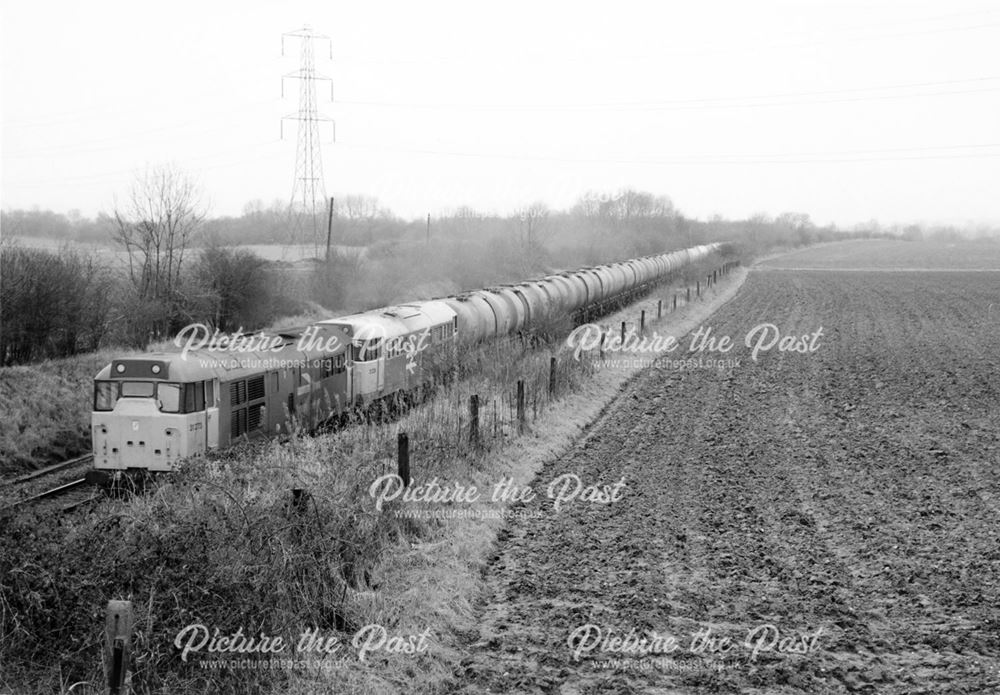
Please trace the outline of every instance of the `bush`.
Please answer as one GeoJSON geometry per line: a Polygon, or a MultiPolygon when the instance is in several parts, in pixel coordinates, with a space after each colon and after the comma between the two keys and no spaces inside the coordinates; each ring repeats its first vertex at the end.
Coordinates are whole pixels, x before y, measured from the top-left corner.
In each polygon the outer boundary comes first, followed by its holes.
{"type": "Polygon", "coordinates": [[[58,254],[36,249],[25,249],[8,246],[0,250],[0,322],[3,328],[0,338],[0,365],[21,364],[40,359],[67,356],[78,352],[96,350],[106,332],[110,307],[108,296],[113,283],[109,271],[89,257],[78,252],[64,249],[58,254]]]}
{"type": "Polygon", "coordinates": [[[288,302],[279,297],[275,280],[268,268],[269,263],[249,250],[241,249],[231,249],[215,246],[210,246],[202,250],[193,270],[193,290],[189,292],[187,312],[192,320],[205,321],[223,331],[233,331],[239,328],[255,329],[271,322],[280,312],[289,313],[288,302]]]}
{"type": "Polygon", "coordinates": [[[194,459],[182,472],[147,495],[129,502],[111,501],[100,514],[80,516],[71,528],[26,513],[4,524],[5,543],[0,558],[0,657],[5,672],[0,687],[20,688],[45,676],[56,679],[55,671],[40,673],[37,664],[59,664],[59,675],[63,680],[100,682],[104,607],[109,599],[132,600],[137,616],[131,684],[136,692],[167,691],[247,692],[250,685],[274,679],[269,672],[204,672],[181,660],[173,640],[186,625],[199,623],[229,633],[241,626],[248,635],[293,633],[314,626],[327,634],[357,629],[348,595],[364,579],[364,561],[370,561],[396,521],[388,515],[373,516],[360,508],[366,492],[357,486],[369,476],[346,476],[327,465],[330,455],[345,466],[353,452],[345,450],[322,451],[311,439],[283,449],[272,442],[214,459],[194,459]],[[300,509],[290,504],[289,489],[302,486],[305,478],[315,492],[300,509]]]}

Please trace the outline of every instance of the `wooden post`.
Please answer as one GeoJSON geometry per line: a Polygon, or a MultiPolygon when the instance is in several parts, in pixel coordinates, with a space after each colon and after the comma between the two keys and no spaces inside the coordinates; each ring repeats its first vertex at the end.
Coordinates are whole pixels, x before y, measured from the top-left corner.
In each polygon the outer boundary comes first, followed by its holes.
{"type": "Polygon", "coordinates": [[[699,299],[701,295],[700,290],[700,280],[696,282],[696,289],[697,297],[699,297],[699,299]]]}
{"type": "Polygon", "coordinates": [[[477,394],[470,395],[470,432],[469,441],[471,445],[478,448],[479,444],[479,398],[477,394]]]}
{"type": "Polygon", "coordinates": [[[603,362],[604,356],[604,350],[607,333],[602,327],[601,336],[601,340],[600,342],[599,353],[600,358],[603,362]]]}
{"type": "Polygon", "coordinates": [[[672,310],[676,312],[677,306],[677,295],[678,294],[674,293],[673,298],[673,303],[672,310]]]}
{"type": "Polygon", "coordinates": [[[516,406],[517,410],[517,419],[519,432],[523,432],[525,424],[525,399],[524,380],[518,380],[517,383],[516,406]]]}
{"type": "Polygon", "coordinates": [[[556,387],[557,359],[553,355],[550,359],[549,384],[549,396],[552,397],[555,395],[556,387]]]}
{"type": "Polygon", "coordinates": [[[688,285],[688,287],[686,287],[686,303],[690,303],[691,299],[691,289],[688,285]]]}
{"type": "Polygon", "coordinates": [[[645,310],[642,310],[640,316],[640,327],[639,329],[640,335],[644,335],[645,321],[645,310]]]}
{"type": "Polygon", "coordinates": [[[622,320],[621,325],[621,340],[622,344],[624,344],[626,332],[626,322],[622,320]]]}
{"type": "Polygon", "coordinates": [[[406,433],[399,433],[397,440],[397,453],[398,475],[402,479],[404,487],[408,487],[411,481],[410,474],[408,436],[406,433]]]}
{"type": "Polygon", "coordinates": [[[657,312],[657,319],[663,318],[662,317],[662,299],[660,299],[659,301],[658,299],[657,312]]]}
{"type": "Polygon", "coordinates": [[[110,600],[106,606],[105,655],[105,672],[110,695],[125,695],[128,691],[127,677],[128,673],[134,617],[133,607],[131,601],[122,601],[110,600]]]}

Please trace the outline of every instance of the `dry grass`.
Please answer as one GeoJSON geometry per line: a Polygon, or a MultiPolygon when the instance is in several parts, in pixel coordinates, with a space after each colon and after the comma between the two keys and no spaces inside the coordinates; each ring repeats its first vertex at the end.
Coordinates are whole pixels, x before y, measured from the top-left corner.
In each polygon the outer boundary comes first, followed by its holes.
{"type": "Polygon", "coordinates": [[[5,416],[0,419],[0,476],[6,477],[90,451],[90,421],[93,377],[119,352],[103,351],[97,353],[43,362],[35,365],[0,368],[0,412],[5,416]]]}

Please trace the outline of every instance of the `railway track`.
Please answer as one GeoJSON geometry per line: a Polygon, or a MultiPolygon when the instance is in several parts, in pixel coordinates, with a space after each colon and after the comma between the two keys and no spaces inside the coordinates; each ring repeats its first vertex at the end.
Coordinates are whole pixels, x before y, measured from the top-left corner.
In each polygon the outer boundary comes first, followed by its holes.
{"type": "MultiPolygon", "coordinates": [[[[84,477],[74,477],[69,480],[39,491],[31,491],[21,498],[0,502],[0,515],[6,515],[38,504],[44,501],[63,497],[72,493],[81,491],[89,485],[84,477]]],[[[86,454],[32,472],[4,482],[0,484],[0,489],[8,493],[15,490],[21,492],[23,487],[29,487],[45,478],[69,472],[76,467],[85,467],[93,458],[93,454],[86,454]]],[[[101,495],[92,495],[78,499],[74,499],[71,503],[60,508],[63,512],[69,512],[96,501],[101,495]]]]}
{"type": "Polygon", "coordinates": [[[14,486],[19,485],[50,475],[66,470],[76,465],[87,463],[93,460],[93,454],[90,453],[59,463],[48,466],[5,482],[3,486],[14,486]]]}

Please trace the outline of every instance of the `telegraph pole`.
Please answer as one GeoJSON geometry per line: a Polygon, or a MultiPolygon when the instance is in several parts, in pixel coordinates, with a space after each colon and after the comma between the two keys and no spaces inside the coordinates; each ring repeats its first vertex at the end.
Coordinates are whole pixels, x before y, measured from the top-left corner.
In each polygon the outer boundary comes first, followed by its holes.
{"type": "Polygon", "coordinates": [[[334,210],[334,206],[335,202],[333,197],[330,197],[329,202],[329,210],[327,230],[326,251],[325,259],[328,264],[330,260],[331,239],[332,233],[332,225],[334,210]]]}
{"type": "Polygon", "coordinates": [[[319,241],[319,217],[326,202],[326,197],[322,163],[321,143],[319,135],[319,122],[330,122],[335,137],[335,125],[333,119],[318,113],[315,82],[319,80],[330,81],[330,99],[333,100],[333,84],[330,78],[316,73],[314,64],[313,43],[318,40],[326,40],[330,45],[330,57],[332,61],[332,43],[329,36],[316,33],[307,25],[301,29],[282,34],[282,56],[286,37],[298,38],[300,43],[300,70],[282,75],[282,97],[284,97],[284,78],[298,79],[300,83],[298,112],[281,117],[281,134],[283,140],[283,127],[285,119],[298,121],[298,133],[294,181],[289,208],[294,235],[299,238],[308,233],[317,252],[319,241]]]}

